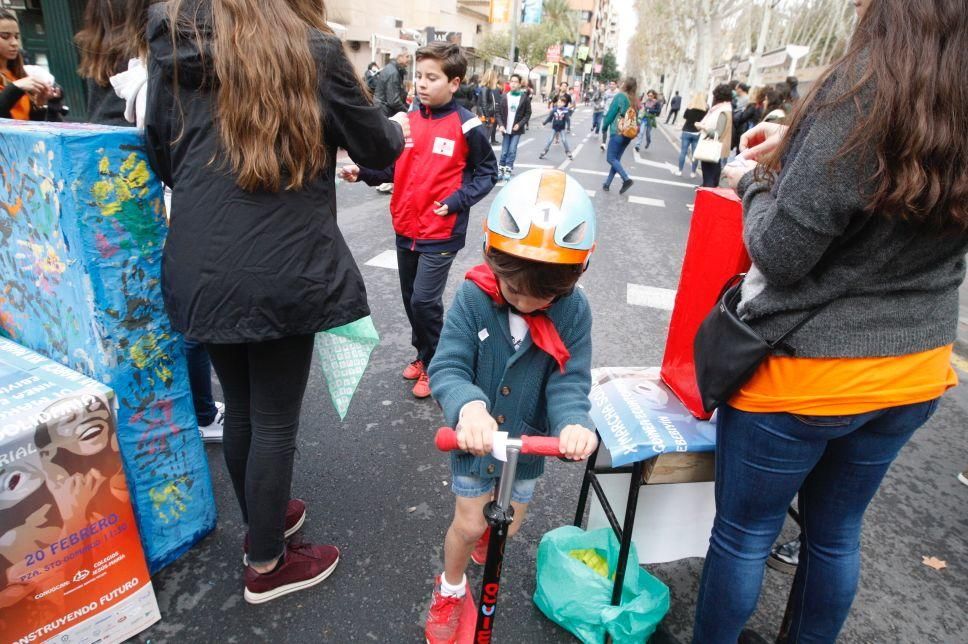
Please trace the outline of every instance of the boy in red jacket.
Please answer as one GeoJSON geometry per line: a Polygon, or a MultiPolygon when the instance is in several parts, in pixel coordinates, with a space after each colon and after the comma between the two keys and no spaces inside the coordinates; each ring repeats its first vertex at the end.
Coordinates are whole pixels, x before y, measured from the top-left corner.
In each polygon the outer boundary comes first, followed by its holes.
{"type": "Polygon", "coordinates": [[[362,181],[371,186],[393,181],[394,187],[390,209],[396,235],[399,276],[404,304],[412,329],[412,341],[418,355],[403,371],[403,378],[416,381],[411,392],[418,398],[429,398],[430,390],[426,369],[435,353],[443,322],[442,296],[450,268],[456,254],[464,245],[470,207],[485,197],[497,182],[497,163],[483,124],[474,114],[458,105],[453,98],[466,72],[467,62],[460,46],[437,41],[417,50],[416,93],[421,107],[408,113],[411,135],[395,164],[381,171],[348,164],[341,169],[340,176],[348,182],[362,181]]]}

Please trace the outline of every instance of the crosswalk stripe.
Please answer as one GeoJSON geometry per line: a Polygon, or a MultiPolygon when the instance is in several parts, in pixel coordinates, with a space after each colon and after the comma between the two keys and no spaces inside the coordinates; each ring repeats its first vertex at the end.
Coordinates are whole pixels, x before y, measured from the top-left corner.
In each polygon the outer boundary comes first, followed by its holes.
{"type": "Polygon", "coordinates": [[[589,197],[594,197],[596,194],[596,190],[592,190],[586,189],[586,192],[589,197]]]}
{"type": "MultiPolygon", "coordinates": [[[[631,175],[630,178],[636,181],[681,187],[695,189],[697,186],[693,184],[638,176],[631,175]]],[[[575,168],[571,171],[573,172],[601,176],[607,176],[608,172],[575,168]]]]}
{"type": "Polygon", "coordinates": [[[630,196],[629,201],[630,203],[650,206],[662,208],[667,207],[664,201],[660,199],[647,198],[647,197],[630,196]]]}
{"type": "MultiPolygon", "coordinates": [[[[558,166],[558,169],[565,170],[571,163],[573,159],[566,159],[562,164],[558,166]]],[[[582,148],[585,143],[580,143],[574,150],[572,154],[573,157],[577,157],[582,148]]]]}
{"type": "Polygon", "coordinates": [[[674,306],[676,290],[627,283],[627,304],[659,309],[661,310],[672,311],[674,306]]]}
{"type": "Polygon", "coordinates": [[[398,270],[397,255],[395,250],[388,250],[381,253],[365,263],[364,265],[395,270],[398,270]]]}

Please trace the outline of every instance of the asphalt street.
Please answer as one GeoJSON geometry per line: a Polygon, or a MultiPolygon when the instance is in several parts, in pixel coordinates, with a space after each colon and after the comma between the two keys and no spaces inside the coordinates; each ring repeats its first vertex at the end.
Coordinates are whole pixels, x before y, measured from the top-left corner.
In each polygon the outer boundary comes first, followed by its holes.
{"type": "MultiPolygon", "coordinates": [[[[339,185],[339,223],[365,277],[374,320],[382,337],[344,422],[335,413],[319,370],[314,367],[303,407],[293,493],[309,503],[304,538],[336,544],[342,549],[341,563],[331,578],[315,588],[257,606],[244,603],[241,558],[243,527],[218,446],[207,446],[219,514],[218,528],[190,552],[153,577],[164,620],[135,639],[140,642],[423,642],[423,621],[435,576],[442,568],[442,541],[453,507],[447,459],[432,447],[432,435],[443,419],[433,400],[415,400],[399,372],[414,357],[393,259],[394,240],[388,213],[389,198],[366,186],[339,185]]],[[[968,463],[965,435],[968,395],[958,388],[947,395],[938,412],[903,451],[867,515],[860,590],[842,636],[842,642],[968,642],[968,489],[954,478],[968,463]],[[938,571],[922,564],[922,555],[945,559],[948,568],[938,571]]],[[[535,167],[560,167],[572,175],[592,194],[599,220],[599,245],[582,283],[595,315],[593,366],[648,366],[660,364],[698,179],[673,177],[678,131],[669,127],[638,157],[630,147],[623,159],[636,184],[624,195],[600,189],[607,166],[597,138],[590,134],[591,111],[581,107],[574,117],[569,139],[576,156],[570,163],[556,144],[543,161],[537,157],[551,131],[536,117],[520,143],[516,172],[535,167]]],[[[494,641],[519,643],[572,642],[574,638],[543,616],[533,603],[536,549],[543,533],[572,521],[583,467],[554,461],[539,484],[530,514],[518,538],[508,544],[494,641]]],[[[689,559],[648,568],[671,588],[672,608],[654,642],[689,642],[702,559],[689,559]]],[[[772,641],[778,628],[792,577],[768,569],[760,604],[749,625],[772,641]]],[[[497,189],[472,211],[467,246],[456,258],[445,297],[448,305],[466,270],[481,260],[481,222],[497,189]]],[[[480,582],[479,568],[470,575],[473,588],[480,582]]]]}

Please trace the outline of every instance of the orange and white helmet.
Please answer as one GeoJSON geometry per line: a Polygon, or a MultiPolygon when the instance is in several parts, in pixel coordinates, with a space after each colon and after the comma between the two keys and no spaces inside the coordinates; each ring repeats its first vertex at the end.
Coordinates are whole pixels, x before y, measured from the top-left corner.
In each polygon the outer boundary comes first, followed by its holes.
{"type": "Polygon", "coordinates": [[[512,179],[493,201],[484,225],[485,239],[485,251],[492,248],[510,255],[533,261],[557,264],[586,264],[595,247],[596,233],[596,220],[592,203],[584,189],[576,180],[560,170],[546,169],[534,169],[526,172],[512,179]]]}

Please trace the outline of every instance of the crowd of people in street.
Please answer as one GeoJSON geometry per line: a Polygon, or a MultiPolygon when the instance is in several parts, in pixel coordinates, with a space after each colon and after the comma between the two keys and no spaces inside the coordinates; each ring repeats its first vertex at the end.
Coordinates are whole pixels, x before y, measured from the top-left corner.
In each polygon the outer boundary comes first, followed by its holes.
{"type": "MultiPolygon", "coordinates": [[[[518,144],[532,117],[535,87],[516,72],[503,79],[492,70],[467,79],[467,60],[460,46],[436,41],[357,74],[315,0],[90,0],[78,41],[92,122],[143,128],[150,166],[171,193],[161,286],[172,327],[184,336],[192,393],[203,438],[220,441],[246,532],[240,536],[245,601],[264,603],[325,581],[341,560],[338,547],[290,538],[304,523],[309,503],[292,495],[294,452],[316,334],[370,314],[364,279],[337,225],[336,178],[392,192],[389,207],[395,237],[401,295],[415,352],[400,370],[415,397],[436,399],[461,448],[450,457],[454,514],[444,537],[443,571],[436,571],[424,633],[431,644],[452,643],[469,594],[466,568],[483,561],[489,536],[483,514],[503,470],[492,454],[496,430],[557,436],[563,459],[585,460],[599,444],[590,413],[591,306],[578,287],[597,241],[594,205],[577,181],[559,170],[538,169],[513,176],[518,144]],[[486,217],[482,262],[466,274],[445,317],[443,294],[455,257],[465,246],[470,211],[501,184],[486,217]],[[226,402],[213,401],[210,372],[214,366],[226,402]],[[336,168],[340,148],[353,160],[336,168]]],[[[794,498],[801,522],[791,599],[780,637],[786,641],[835,642],[857,593],[863,516],[895,457],[957,381],[951,362],[968,241],[968,144],[964,139],[968,90],[955,59],[968,51],[968,11],[963,4],[938,0],[857,0],[859,20],[850,46],[801,99],[795,78],[764,89],[731,82],[691,96],[684,109],[677,174],[701,164],[704,187],[732,187],[744,204],[744,237],[753,265],[742,284],[737,316],[765,339],[785,338],[717,412],[716,517],[699,589],[693,639],[698,644],[758,641],[744,626],[757,605],[764,569],[794,498]],[[911,119],[911,105],[933,105],[932,119],[911,119]]],[[[608,192],[617,174],[624,194],[635,183],[621,163],[626,148],[649,149],[666,100],[630,77],[580,91],[564,82],[548,99],[551,134],[540,157],[559,141],[571,159],[568,137],[579,96],[588,102],[609,170],[601,189],[608,192]]],[[[60,120],[57,83],[26,72],[16,14],[0,9],[0,118],[60,120]]],[[[522,458],[513,487],[514,533],[521,527],[544,461],[522,458]]],[[[665,123],[676,124],[684,100],[674,93],[665,123]]]]}

